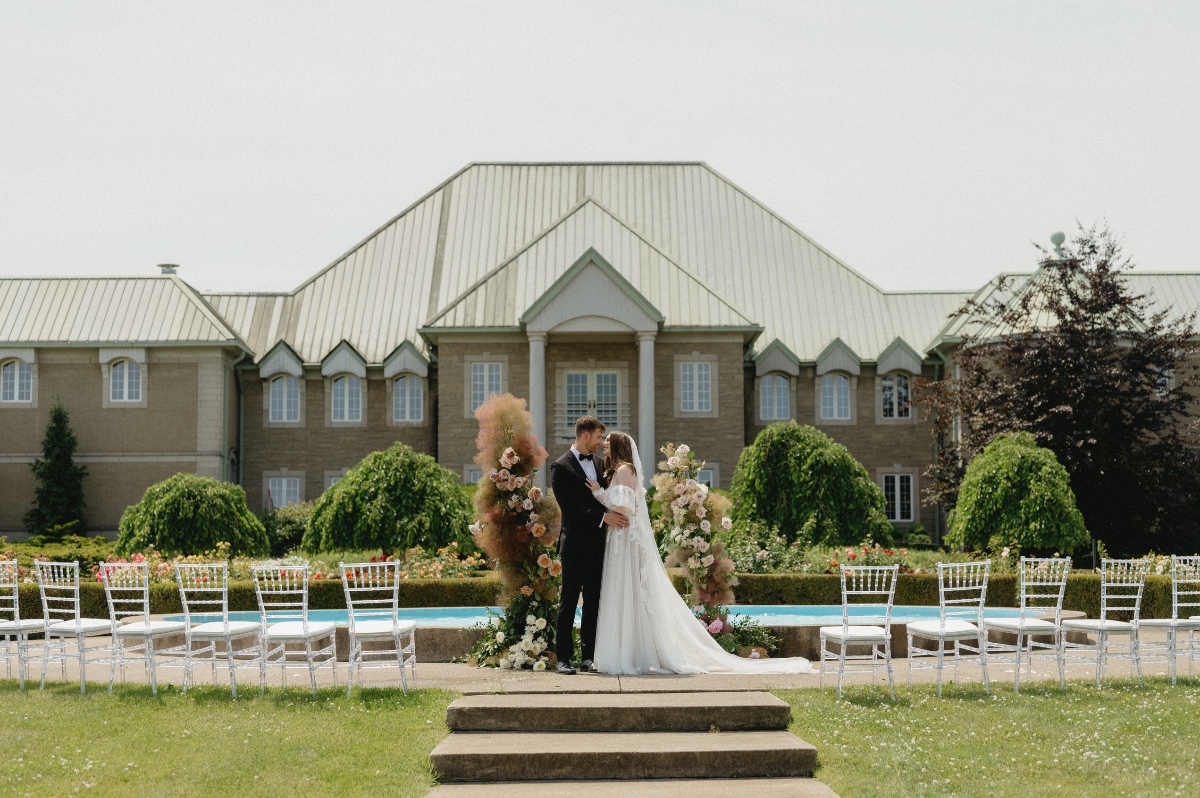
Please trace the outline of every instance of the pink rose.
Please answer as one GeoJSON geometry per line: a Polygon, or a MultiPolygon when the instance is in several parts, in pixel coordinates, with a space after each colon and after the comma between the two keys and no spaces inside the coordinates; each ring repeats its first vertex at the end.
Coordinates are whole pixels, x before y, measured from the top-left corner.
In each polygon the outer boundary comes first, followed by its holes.
{"type": "Polygon", "coordinates": [[[536,502],[540,501],[543,497],[543,491],[539,487],[535,486],[529,490],[529,497],[532,501],[536,502]]]}
{"type": "Polygon", "coordinates": [[[708,633],[715,635],[720,633],[724,627],[722,622],[719,618],[713,620],[707,627],[708,633]]]}

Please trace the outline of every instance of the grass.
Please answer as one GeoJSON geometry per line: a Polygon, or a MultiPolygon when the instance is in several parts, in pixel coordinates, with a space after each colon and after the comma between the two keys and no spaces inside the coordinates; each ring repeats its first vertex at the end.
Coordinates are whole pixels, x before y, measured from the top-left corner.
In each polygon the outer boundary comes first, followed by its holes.
{"type": "Polygon", "coordinates": [[[978,684],[947,688],[939,701],[932,686],[915,687],[911,693],[901,690],[894,705],[884,692],[856,686],[839,702],[834,690],[777,691],[793,708],[791,731],[817,747],[820,765],[816,775],[844,798],[880,796],[951,796],[992,798],[1076,795],[1149,796],[1195,796],[1200,722],[1200,679],[1181,679],[1175,688],[1165,679],[1147,679],[1145,688],[1133,682],[1113,682],[1096,691],[1090,682],[1069,682],[1065,694],[1056,684],[1024,686],[1019,696],[1002,687],[990,698],[978,684]]]}
{"type": "Polygon", "coordinates": [[[406,697],[399,690],[365,689],[348,699],[342,690],[321,690],[315,700],[307,690],[269,690],[261,699],[255,690],[233,702],[227,689],[195,687],[184,698],[176,688],[161,689],[156,699],[145,686],[118,686],[111,697],[101,685],[91,685],[85,697],[69,684],[48,684],[46,690],[17,691],[16,681],[0,681],[0,728],[4,728],[4,754],[0,759],[0,796],[120,796],[139,795],[172,796],[225,795],[252,796],[423,796],[434,782],[427,755],[447,732],[444,712],[456,693],[436,690],[414,690],[406,697]]]}

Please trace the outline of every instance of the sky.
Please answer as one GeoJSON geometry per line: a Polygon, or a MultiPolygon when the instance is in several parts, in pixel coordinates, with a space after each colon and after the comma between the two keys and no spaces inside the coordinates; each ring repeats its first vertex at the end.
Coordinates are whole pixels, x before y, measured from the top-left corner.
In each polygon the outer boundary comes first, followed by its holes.
{"type": "Polygon", "coordinates": [[[157,274],[156,263],[178,262],[181,277],[204,291],[286,291],[294,288],[470,161],[703,160],[855,269],[888,290],[976,288],[1000,271],[1032,269],[1053,231],[1104,224],[1119,235],[1140,270],[1200,271],[1194,239],[1200,210],[1200,2],[667,2],[605,3],[521,2],[89,2],[0,4],[0,276],[157,274]]]}

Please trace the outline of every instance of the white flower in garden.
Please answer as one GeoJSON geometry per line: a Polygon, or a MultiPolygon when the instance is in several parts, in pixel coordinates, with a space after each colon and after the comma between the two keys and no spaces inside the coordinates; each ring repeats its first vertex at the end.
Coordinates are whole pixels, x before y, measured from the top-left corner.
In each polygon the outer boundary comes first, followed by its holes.
{"type": "Polygon", "coordinates": [[[703,567],[707,568],[711,566],[715,559],[713,555],[709,554],[704,557],[701,562],[703,567]]]}
{"type": "Polygon", "coordinates": [[[522,503],[522,506],[525,510],[530,511],[533,509],[534,505],[533,501],[527,497],[522,503]]]}
{"type": "Polygon", "coordinates": [[[685,444],[681,444],[676,450],[676,454],[682,457],[687,455],[690,450],[689,446],[685,444]]]}
{"type": "Polygon", "coordinates": [[[687,567],[694,570],[700,567],[700,560],[695,556],[691,556],[687,561],[687,567]]]}
{"type": "Polygon", "coordinates": [[[501,618],[498,616],[492,616],[491,621],[491,625],[494,627],[499,627],[501,623],[501,618]]]}
{"type": "Polygon", "coordinates": [[[497,643],[503,643],[505,639],[505,634],[501,631],[497,631],[495,638],[497,643]]]}
{"type": "Polygon", "coordinates": [[[502,658],[499,662],[500,668],[505,669],[511,669],[513,666],[511,661],[507,658],[502,658]]]}
{"type": "Polygon", "coordinates": [[[702,538],[696,538],[700,541],[695,547],[698,551],[702,553],[708,551],[710,545],[707,540],[705,540],[702,538]]]}
{"type": "Polygon", "coordinates": [[[721,521],[721,526],[726,530],[730,530],[732,527],[732,520],[728,517],[724,517],[721,521]]]}
{"type": "Polygon", "coordinates": [[[682,482],[675,484],[673,490],[677,495],[681,495],[685,492],[686,488],[682,482]]]}
{"type": "Polygon", "coordinates": [[[481,529],[481,525],[478,523],[471,523],[468,528],[472,536],[476,536],[480,533],[481,529]]]}
{"type": "Polygon", "coordinates": [[[527,625],[532,625],[536,623],[536,617],[532,615],[527,615],[525,620],[527,625]]]}
{"type": "Polygon", "coordinates": [[[698,536],[691,538],[690,543],[691,547],[699,549],[701,545],[705,542],[703,538],[698,536]]]}
{"type": "Polygon", "coordinates": [[[712,526],[710,521],[706,519],[700,522],[700,528],[703,532],[708,533],[711,529],[712,526]]]}
{"type": "Polygon", "coordinates": [[[679,457],[675,456],[670,456],[667,461],[669,467],[673,469],[679,468],[682,462],[679,457]]]}
{"type": "Polygon", "coordinates": [[[692,523],[689,523],[686,527],[689,533],[694,533],[696,529],[696,524],[692,523]]]}
{"type": "Polygon", "coordinates": [[[531,499],[535,502],[540,501],[543,497],[543,492],[540,487],[535,486],[530,489],[529,495],[531,499]]]}
{"type": "Polygon", "coordinates": [[[535,625],[538,630],[542,630],[546,628],[547,623],[545,618],[537,618],[535,625]]]}
{"type": "MultiPolygon", "coordinates": [[[[529,515],[529,522],[532,524],[536,523],[539,519],[538,513],[534,512],[529,515]]],[[[531,493],[532,495],[532,490],[531,493]]]]}
{"type": "Polygon", "coordinates": [[[533,665],[533,671],[545,671],[546,667],[546,663],[544,660],[540,660],[533,665]]]}

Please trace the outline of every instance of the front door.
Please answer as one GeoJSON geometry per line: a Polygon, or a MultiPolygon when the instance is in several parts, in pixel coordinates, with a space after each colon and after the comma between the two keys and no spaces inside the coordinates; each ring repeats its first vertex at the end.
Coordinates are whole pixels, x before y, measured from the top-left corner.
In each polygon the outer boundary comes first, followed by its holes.
{"type": "Polygon", "coordinates": [[[574,420],[583,415],[594,415],[609,428],[618,428],[620,421],[620,395],[619,372],[614,370],[571,370],[566,373],[566,419],[573,430],[574,420]]]}

